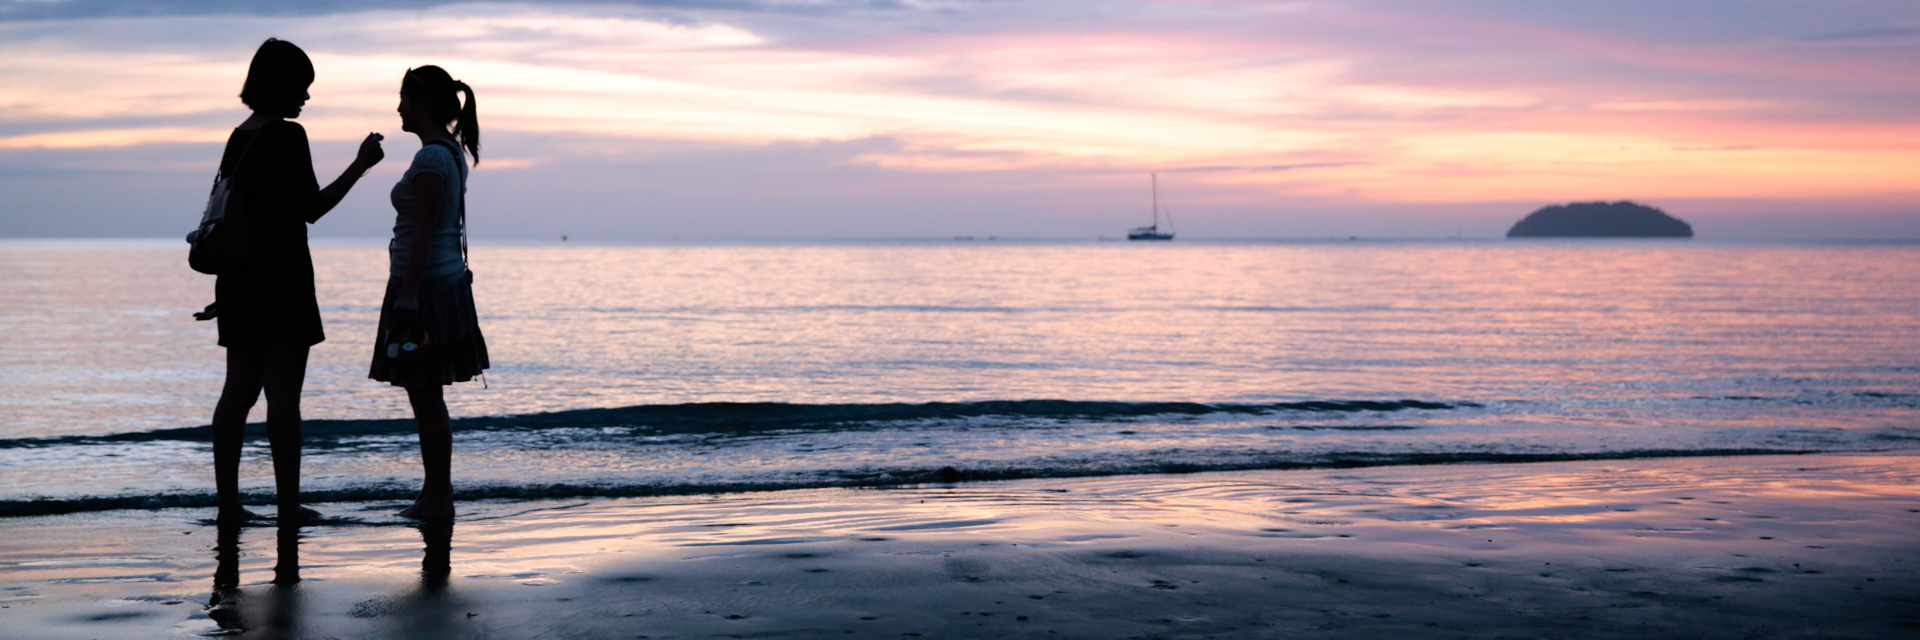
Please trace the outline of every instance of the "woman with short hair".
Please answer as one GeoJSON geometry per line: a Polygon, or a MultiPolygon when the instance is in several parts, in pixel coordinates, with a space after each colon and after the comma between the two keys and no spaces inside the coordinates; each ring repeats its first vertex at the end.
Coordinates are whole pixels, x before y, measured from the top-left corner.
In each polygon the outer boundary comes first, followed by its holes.
{"type": "Polygon", "coordinates": [[[403,77],[398,108],[403,130],[416,134],[423,144],[390,195],[397,214],[390,248],[390,276],[380,317],[369,377],[405,388],[417,422],[425,477],[418,499],[399,515],[419,519],[446,519],[454,516],[450,471],[451,443],[450,419],[442,387],[471,380],[489,366],[486,344],[479,328],[466,256],[464,199],[468,169],[462,149],[478,163],[479,141],[476,105],[472,89],[435,65],[409,69],[403,77]]]}
{"type": "Polygon", "coordinates": [[[324,340],[306,228],[335,207],[364,172],[382,159],[379,134],[368,134],[346,171],[324,189],[317,184],[305,129],[294,122],[308,98],[315,71],[307,55],[293,43],[269,38],[254,53],[240,99],[254,112],[229,136],[220,167],[221,175],[234,177],[234,195],[250,227],[251,262],[222,270],[216,282],[215,306],[220,345],[227,349],[227,375],[212,421],[218,515],[222,521],[240,521],[256,517],[242,506],[237,482],[246,418],[264,390],[267,401],[267,426],[281,523],[292,524],[318,513],[300,506],[301,391],[309,348],[324,340]]]}

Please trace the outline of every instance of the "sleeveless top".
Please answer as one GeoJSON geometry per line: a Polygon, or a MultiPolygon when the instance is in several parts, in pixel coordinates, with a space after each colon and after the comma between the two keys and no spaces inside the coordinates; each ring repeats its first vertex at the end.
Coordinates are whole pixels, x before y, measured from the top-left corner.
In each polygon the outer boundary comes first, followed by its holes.
{"type": "Polygon", "coordinates": [[[413,214],[416,195],[416,178],[418,174],[431,172],[441,176],[443,187],[439,201],[438,222],[432,234],[423,278],[437,278],[462,273],[467,266],[459,248],[463,230],[460,215],[461,197],[465,191],[464,177],[467,169],[463,154],[457,154],[446,144],[435,142],[426,144],[413,156],[412,163],[389,194],[397,213],[393,237],[389,246],[391,278],[404,278],[414,244],[415,219],[413,214]]]}

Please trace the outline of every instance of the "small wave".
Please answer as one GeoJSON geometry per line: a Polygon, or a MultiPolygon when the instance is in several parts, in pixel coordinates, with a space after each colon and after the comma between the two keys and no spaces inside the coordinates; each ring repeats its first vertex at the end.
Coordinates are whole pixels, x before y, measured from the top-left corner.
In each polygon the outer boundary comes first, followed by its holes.
{"type": "Polygon", "coordinates": [[[1346,426],[1328,425],[1301,425],[1285,426],[1277,425],[1265,427],[1270,430],[1329,431],[1405,431],[1421,429],[1421,427],[1400,425],[1346,426]]]}
{"type": "Polygon", "coordinates": [[[1920,408],[1920,394],[1877,391],[1843,392],[1828,391],[1805,391],[1790,395],[1772,396],[1744,395],[1692,396],[1697,400],[1749,402],[1788,405],[1820,407],[1869,408],[1920,408]]]}
{"type": "MultiPolygon", "coordinates": [[[[1079,420],[1114,420],[1157,416],[1254,415],[1290,412],[1387,412],[1411,410],[1447,410],[1482,406],[1471,402],[1435,402],[1408,399],[1387,401],[1354,400],[1263,403],[1120,402],[1051,400],[862,404],[702,403],[573,410],[519,415],[463,418],[453,420],[455,431],[625,428],[645,430],[653,434],[734,433],[759,431],[836,430],[867,428],[888,423],[979,418],[1079,420]]],[[[166,441],[211,442],[210,425],[99,435],[0,439],[0,449],[166,441]]],[[[410,434],[416,429],[412,419],[358,420],[323,420],[304,420],[301,431],[307,441],[410,434]]],[[[264,423],[248,424],[246,438],[265,440],[264,423]]]]}
{"type": "MultiPolygon", "coordinates": [[[[1816,450],[1748,449],[1656,449],[1592,452],[1530,453],[1461,452],[1447,453],[1389,453],[1349,452],[1221,462],[1146,462],[1104,466],[928,468],[870,469],[797,474],[717,483],[601,482],[500,484],[461,486],[455,492],[461,501],[609,498],[715,494],[822,488],[859,488],[1006,480],[1190,473],[1226,471],[1336,469],[1476,463],[1523,463],[1693,457],[1816,454],[1816,450]]],[[[160,494],[0,500],[0,518],[121,510],[145,510],[216,507],[215,495],[207,492],[181,492],[160,494]]],[[[409,483],[384,483],[361,486],[302,491],[304,503],[407,501],[417,496],[417,486],[409,483]]],[[[265,505],[274,502],[272,493],[243,493],[243,503],[265,505]]]]}

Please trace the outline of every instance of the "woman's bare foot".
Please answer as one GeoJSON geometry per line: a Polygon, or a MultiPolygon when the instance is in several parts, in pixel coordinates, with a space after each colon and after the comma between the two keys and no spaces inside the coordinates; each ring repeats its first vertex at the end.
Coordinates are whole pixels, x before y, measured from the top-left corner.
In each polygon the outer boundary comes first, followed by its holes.
{"type": "Polygon", "coordinates": [[[302,506],[291,510],[281,507],[280,514],[274,519],[281,524],[301,524],[324,517],[322,513],[316,510],[302,506]],[[290,513],[294,516],[290,519],[285,516],[290,513]]]}
{"type": "Polygon", "coordinates": [[[454,503],[450,496],[440,497],[431,497],[423,495],[411,506],[396,514],[402,517],[423,520],[451,519],[455,517],[454,503]]]}
{"type": "Polygon", "coordinates": [[[259,520],[259,515],[239,506],[226,506],[220,508],[215,519],[222,523],[232,523],[236,524],[259,520]]]}

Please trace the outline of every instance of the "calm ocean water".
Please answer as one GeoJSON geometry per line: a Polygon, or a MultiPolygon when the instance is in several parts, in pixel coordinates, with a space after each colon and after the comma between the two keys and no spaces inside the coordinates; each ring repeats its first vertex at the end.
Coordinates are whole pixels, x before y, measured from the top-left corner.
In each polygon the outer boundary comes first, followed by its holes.
{"type": "MultiPolygon", "coordinates": [[[[488,386],[460,385],[448,396],[456,421],[455,481],[468,498],[558,497],[1215,469],[1920,448],[1920,245],[1750,245],[1667,241],[1179,243],[880,243],[599,246],[476,245],[475,287],[494,360],[488,386]]],[[[179,241],[0,241],[0,514],[211,503],[206,428],[225,368],[213,325],[188,316],[211,299],[213,279],[189,271],[179,241]]],[[[410,499],[419,475],[403,391],[364,378],[386,266],[381,242],[319,242],[314,253],[328,340],[313,351],[304,393],[310,500],[410,499]]],[[[246,486],[261,498],[271,491],[263,435],[249,442],[246,486]]]]}

